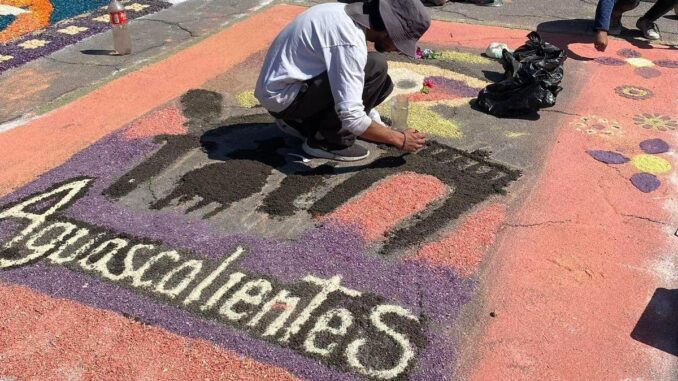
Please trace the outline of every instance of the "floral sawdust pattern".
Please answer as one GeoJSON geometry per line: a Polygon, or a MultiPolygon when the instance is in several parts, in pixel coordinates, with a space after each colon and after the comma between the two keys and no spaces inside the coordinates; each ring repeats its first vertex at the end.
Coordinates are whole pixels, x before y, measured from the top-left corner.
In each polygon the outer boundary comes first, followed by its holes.
{"type": "Polygon", "coordinates": [[[615,92],[619,95],[625,98],[636,100],[646,100],[650,98],[654,95],[652,91],[646,88],[635,86],[625,85],[615,88],[615,92]]]}
{"type": "Polygon", "coordinates": [[[637,51],[633,49],[629,49],[628,48],[624,49],[617,50],[617,54],[622,57],[627,58],[640,58],[641,56],[640,52],[637,51]]]}
{"type": "Polygon", "coordinates": [[[639,126],[645,129],[654,129],[660,131],[676,130],[678,127],[678,121],[668,116],[660,114],[654,113],[643,113],[645,114],[636,115],[634,118],[634,123],[639,126]]]}
{"type": "Polygon", "coordinates": [[[637,173],[632,175],[630,179],[631,183],[639,190],[644,193],[649,193],[657,189],[661,184],[660,180],[656,176],[652,174],[646,173],[637,173]]]}
{"type": "Polygon", "coordinates": [[[617,165],[629,163],[639,171],[631,176],[629,180],[633,186],[643,193],[649,193],[657,189],[661,184],[661,180],[655,175],[668,173],[672,170],[671,162],[657,155],[669,151],[670,147],[664,140],[656,138],[642,141],[639,146],[644,153],[635,155],[631,159],[620,153],[612,151],[596,150],[588,150],[586,151],[591,157],[600,162],[610,165],[617,165]]]}
{"type": "Polygon", "coordinates": [[[670,172],[672,168],[671,163],[667,160],[658,156],[651,154],[640,154],[635,156],[631,160],[631,164],[639,170],[639,171],[654,174],[662,174],[670,172]]]}
{"type": "Polygon", "coordinates": [[[661,76],[661,72],[659,70],[649,67],[639,67],[634,70],[634,73],[646,79],[650,79],[655,78],[661,76]]]}
{"type": "Polygon", "coordinates": [[[629,65],[635,68],[634,74],[646,79],[652,79],[661,76],[661,71],[660,71],[652,67],[656,65],[659,66],[655,60],[655,62],[642,58],[628,58],[624,60],[614,57],[599,57],[594,59],[593,61],[599,64],[609,66],[622,66],[629,65]]]}
{"type": "Polygon", "coordinates": [[[584,133],[588,135],[593,135],[607,137],[618,136],[623,134],[620,124],[616,121],[611,120],[594,115],[587,115],[573,122],[573,124],[577,131],[584,133]]]}
{"type": "Polygon", "coordinates": [[[621,164],[626,163],[630,161],[630,159],[623,155],[619,153],[611,151],[595,150],[588,150],[587,153],[593,158],[598,161],[602,162],[606,164],[621,164]]]}
{"type": "Polygon", "coordinates": [[[70,35],[75,35],[85,31],[89,28],[73,25],[57,30],[57,32],[70,35]]]}
{"type": "Polygon", "coordinates": [[[666,68],[674,68],[672,69],[678,68],[678,60],[671,60],[665,59],[667,60],[658,60],[654,61],[655,65],[666,68]]]}
{"type": "Polygon", "coordinates": [[[626,65],[626,61],[619,59],[615,57],[599,57],[594,59],[594,62],[604,65],[613,66],[622,66],[626,65]]]}
{"type": "Polygon", "coordinates": [[[38,39],[31,39],[17,45],[24,49],[35,49],[43,47],[51,42],[49,41],[38,39]]]}
{"type": "Polygon", "coordinates": [[[629,58],[625,60],[627,61],[626,62],[632,66],[637,68],[642,67],[651,67],[655,66],[653,62],[647,59],[643,58],[629,58]]]}
{"type": "Polygon", "coordinates": [[[640,143],[641,150],[647,154],[658,154],[668,152],[670,148],[668,144],[664,140],[660,139],[649,139],[640,143]]]}

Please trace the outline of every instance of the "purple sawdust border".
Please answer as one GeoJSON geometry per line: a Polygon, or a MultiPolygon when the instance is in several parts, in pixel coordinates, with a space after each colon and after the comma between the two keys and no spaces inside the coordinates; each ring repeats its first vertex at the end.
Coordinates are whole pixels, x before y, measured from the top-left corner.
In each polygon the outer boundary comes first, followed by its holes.
{"type": "MultiPolygon", "coordinates": [[[[246,271],[274,277],[281,281],[296,281],[308,274],[325,277],[341,274],[347,287],[384,296],[388,301],[402,305],[428,321],[427,346],[420,354],[415,369],[409,374],[412,380],[444,379],[452,374],[455,361],[455,344],[450,337],[445,337],[446,328],[451,326],[474,288],[473,281],[461,279],[450,270],[437,268],[410,261],[390,261],[363,255],[364,245],[357,232],[345,227],[325,225],[312,229],[295,241],[266,240],[247,234],[228,235],[218,230],[208,222],[171,212],[154,212],[130,210],[102,196],[103,191],[118,178],[158,147],[149,139],[125,140],[117,133],[92,145],[74,156],[62,166],[48,172],[32,183],[0,200],[1,206],[48,188],[52,184],[84,175],[97,179],[88,194],[74,203],[64,214],[68,217],[115,231],[162,242],[169,246],[189,249],[210,259],[220,258],[228,250],[238,244],[246,245],[249,250],[241,265],[246,271]]],[[[0,272],[0,281],[24,285],[53,296],[71,299],[95,307],[130,315],[183,336],[205,339],[259,361],[284,367],[301,377],[319,380],[345,380],[358,378],[289,350],[252,337],[246,333],[186,312],[86,274],[39,262],[35,264],[0,272]]],[[[15,224],[0,221],[0,237],[5,237],[16,228],[15,224]]]]}
{"type": "MultiPolygon", "coordinates": [[[[38,31],[32,32],[0,45],[0,55],[10,56],[14,58],[0,62],[0,74],[5,71],[29,62],[52,53],[82,40],[110,29],[110,23],[94,21],[93,19],[108,14],[105,6],[92,11],[69,19],[63,20],[38,31]],[[33,49],[25,49],[18,45],[34,39],[50,41],[45,46],[33,49]],[[71,35],[58,32],[59,30],[71,26],[84,27],[88,29],[75,35],[71,35]]],[[[171,3],[159,0],[135,0],[131,2],[123,2],[124,4],[135,3],[149,6],[140,11],[127,11],[128,20],[135,19],[161,10],[170,7],[171,3]]]]}

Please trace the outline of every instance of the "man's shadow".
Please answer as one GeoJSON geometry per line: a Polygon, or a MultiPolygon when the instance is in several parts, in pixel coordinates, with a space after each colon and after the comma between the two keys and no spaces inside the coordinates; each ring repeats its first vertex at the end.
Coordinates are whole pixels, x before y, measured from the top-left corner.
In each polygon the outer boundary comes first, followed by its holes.
{"type": "MultiPolygon", "coordinates": [[[[172,191],[164,197],[156,200],[150,205],[151,209],[164,209],[174,204],[187,206],[186,213],[206,207],[211,204],[218,205],[202,216],[207,219],[223,211],[235,203],[253,196],[269,186],[270,176],[280,172],[284,177],[278,187],[267,194],[262,201],[259,210],[278,217],[289,216],[296,212],[294,201],[298,196],[310,193],[316,188],[332,182],[331,178],[340,175],[360,173],[365,170],[389,170],[394,172],[407,161],[401,156],[376,157],[373,161],[339,166],[329,162],[308,163],[297,159],[301,154],[301,140],[287,136],[276,127],[269,115],[251,115],[228,119],[219,127],[206,131],[200,136],[163,137],[167,150],[175,153],[173,157],[164,157],[162,166],[167,167],[180,161],[182,156],[194,150],[200,150],[211,160],[207,164],[191,169],[180,177],[172,191]],[[172,149],[167,144],[171,138],[178,142],[170,142],[172,149]]],[[[151,156],[149,163],[159,161],[151,156]]]]}
{"type": "MultiPolygon", "coordinates": [[[[537,26],[537,32],[547,41],[565,50],[568,58],[580,61],[590,61],[594,58],[584,57],[576,53],[570,49],[570,45],[575,44],[593,44],[594,40],[593,21],[589,19],[571,19],[567,20],[558,20],[543,22],[537,26]]],[[[641,31],[624,28],[621,35],[615,37],[623,39],[639,49],[651,49],[656,48],[650,42],[643,38],[641,31]]],[[[677,49],[676,45],[669,45],[668,49],[677,49]]]]}

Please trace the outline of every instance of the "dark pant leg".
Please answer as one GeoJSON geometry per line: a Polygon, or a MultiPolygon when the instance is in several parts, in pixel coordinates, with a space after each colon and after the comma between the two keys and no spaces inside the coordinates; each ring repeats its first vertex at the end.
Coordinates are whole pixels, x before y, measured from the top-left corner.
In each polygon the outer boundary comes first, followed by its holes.
{"type": "Polygon", "coordinates": [[[334,110],[334,101],[332,96],[327,73],[325,72],[318,76],[306,81],[290,106],[282,112],[270,112],[274,117],[285,120],[288,124],[299,130],[304,136],[308,137],[316,133],[317,129],[317,125],[315,122],[334,110]]]}
{"type": "Polygon", "coordinates": [[[678,0],[658,0],[646,13],[642,18],[655,22],[661,17],[667,13],[672,9],[678,4],[678,0]]]}
{"type": "Polygon", "coordinates": [[[380,53],[372,52],[368,54],[368,58],[365,70],[365,85],[363,95],[363,100],[366,112],[370,112],[375,107],[381,104],[393,91],[394,85],[388,73],[388,65],[384,56],[380,53]]]}
{"type": "Polygon", "coordinates": [[[617,17],[621,17],[621,14],[628,11],[635,9],[640,4],[640,0],[617,0],[613,9],[613,16],[616,15],[617,17]]]}
{"type": "MultiPolygon", "coordinates": [[[[335,110],[334,102],[327,72],[305,82],[305,86],[290,107],[281,113],[271,113],[276,117],[287,121],[307,136],[317,134],[316,138],[324,140],[335,145],[347,147],[353,144],[356,137],[348,131],[342,131],[342,124],[335,110]]],[[[388,74],[387,62],[382,54],[369,52],[365,72],[365,84],[363,94],[363,101],[366,113],[380,104],[389,96],[393,89],[393,84],[388,74]]]]}
{"type": "MultiPolygon", "coordinates": [[[[375,52],[369,52],[365,69],[365,81],[362,98],[366,113],[368,113],[375,107],[382,103],[391,93],[394,87],[391,79],[388,73],[388,65],[386,59],[382,54],[375,52]]],[[[319,121],[317,133],[325,140],[333,144],[341,146],[350,146],[354,144],[356,136],[349,132],[341,130],[341,122],[333,106],[331,112],[329,112],[319,121]]]]}

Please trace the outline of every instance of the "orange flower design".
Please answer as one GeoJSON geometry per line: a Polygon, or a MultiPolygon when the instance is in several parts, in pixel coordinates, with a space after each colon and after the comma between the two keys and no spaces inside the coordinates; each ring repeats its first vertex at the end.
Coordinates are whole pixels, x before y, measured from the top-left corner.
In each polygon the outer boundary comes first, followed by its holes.
{"type": "Polygon", "coordinates": [[[25,9],[29,12],[17,15],[13,23],[8,26],[4,30],[0,31],[0,43],[4,43],[28,33],[38,30],[47,26],[49,22],[53,7],[50,0],[0,0],[0,4],[25,9]]]}

